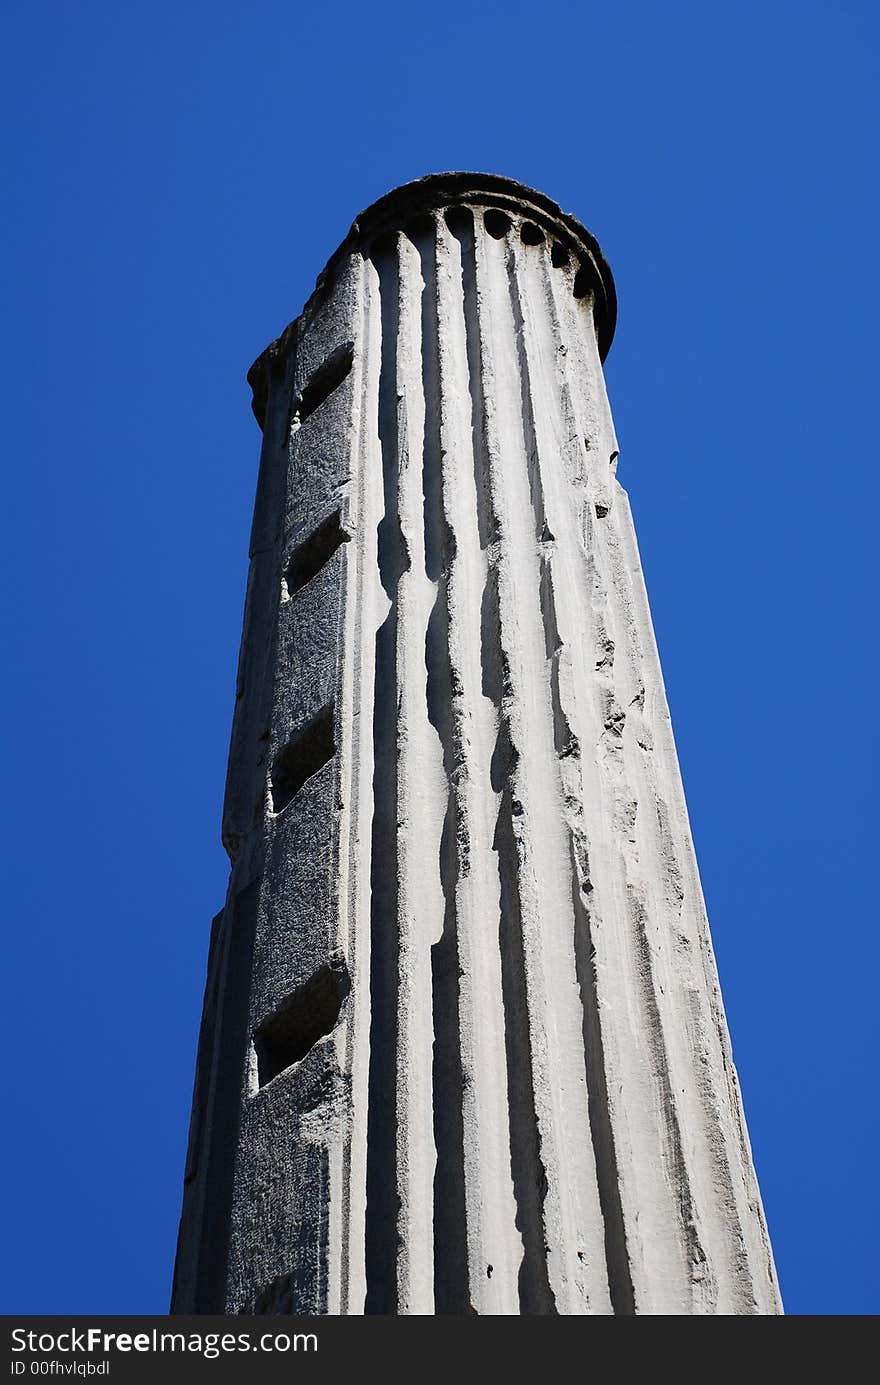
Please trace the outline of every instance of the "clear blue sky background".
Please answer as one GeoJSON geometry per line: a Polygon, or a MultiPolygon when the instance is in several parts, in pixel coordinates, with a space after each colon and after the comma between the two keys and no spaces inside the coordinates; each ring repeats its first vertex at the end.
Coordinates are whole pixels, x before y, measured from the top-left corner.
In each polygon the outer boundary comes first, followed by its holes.
{"type": "Polygon", "coordinates": [[[620,477],[633,502],[755,1155],[786,1304],[791,1313],[868,1313],[880,1309],[877,1278],[877,744],[877,193],[873,184],[879,7],[868,0],[656,3],[314,4],[5,0],[2,22],[4,352],[4,528],[4,986],[3,1311],[164,1312],[168,1301],[209,924],[223,900],[227,870],[219,824],[259,443],[244,376],[249,363],[296,313],[357,210],[399,182],[448,167],[502,172],[538,187],[582,219],[600,239],[617,279],[621,317],[606,371],[621,444],[620,477]]]}

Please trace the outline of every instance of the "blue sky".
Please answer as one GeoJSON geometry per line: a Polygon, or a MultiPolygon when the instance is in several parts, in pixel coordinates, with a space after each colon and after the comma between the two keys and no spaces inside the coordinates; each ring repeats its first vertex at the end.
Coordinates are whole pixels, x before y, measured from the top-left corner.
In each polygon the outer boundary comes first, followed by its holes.
{"type": "Polygon", "coordinates": [[[615,273],[621,314],[606,372],[621,446],[619,476],[632,498],[749,1125],[786,1307],[795,1314],[877,1313],[877,838],[876,459],[877,192],[871,169],[877,131],[878,6],[851,2],[488,3],[466,6],[258,4],[6,2],[2,19],[6,302],[2,373],[6,451],[3,895],[6,924],[3,1184],[7,1198],[2,1312],[164,1312],[168,1303],[209,922],[223,901],[227,870],[219,826],[259,442],[244,375],[251,361],[296,313],[357,211],[399,182],[448,167],[504,173],[541,189],[596,233],[615,273]]]}

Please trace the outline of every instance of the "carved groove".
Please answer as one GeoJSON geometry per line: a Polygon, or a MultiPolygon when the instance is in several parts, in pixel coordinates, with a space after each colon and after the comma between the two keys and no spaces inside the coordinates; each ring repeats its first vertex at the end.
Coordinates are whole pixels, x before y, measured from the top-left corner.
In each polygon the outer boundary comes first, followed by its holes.
{"type": "Polygon", "coordinates": [[[350,540],[350,535],[342,526],[341,511],[337,509],[327,516],[307,538],[294,549],[284,573],[286,594],[289,598],[309,583],[330,560],[339,547],[350,540]]]}
{"type": "Polygon", "coordinates": [[[350,978],[343,958],[337,954],[288,997],[273,1015],[264,1021],[253,1037],[257,1058],[259,1087],[264,1086],[283,1071],[302,1060],[319,1041],[329,1035],[338,1022],[343,1003],[351,988],[350,978]]]}
{"type": "Polygon", "coordinates": [[[365,1262],[367,1315],[397,1313],[398,1216],[400,1207],[397,1185],[397,1127],[398,965],[399,945],[397,853],[397,697],[396,656],[399,578],[408,563],[397,511],[399,472],[397,394],[397,336],[399,281],[396,238],[372,250],[379,277],[381,306],[381,358],[378,406],[378,427],[382,464],[384,511],[378,530],[378,562],[382,586],[391,606],[376,636],[373,718],[373,816],[371,855],[370,1044],[367,1141],[365,1262]]]}
{"type": "Polygon", "coordinates": [[[300,427],[340,385],[350,372],[353,361],[354,347],[352,342],[345,342],[333,351],[320,365],[300,392],[294,397],[291,413],[291,425],[295,428],[300,427]]]}
{"type": "Polygon", "coordinates": [[[424,288],[421,303],[421,361],[425,416],[422,463],[426,575],[437,584],[436,596],[425,634],[426,695],[428,718],[440,741],[447,792],[440,849],[440,874],[444,900],[442,936],[431,948],[432,1015],[434,1036],[432,1072],[433,1131],[437,1154],[433,1194],[434,1266],[434,1312],[452,1314],[469,1311],[464,1165],[463,1088],[461,1053],[458,922],[456,896],[459,875],[462,826],[455,784],[456,756],[453,721],[453,683],[449,641],[450,615],[448,603],[449,569],[456,548],[443,509],[444,460],[440,432],[442,385],[440,374],[436,231],[432,222],[417,239],[424,288]]]}
{"type": "Polygon", "coordinates": [[[271,772],[271,796],[273,813],[280,814],[308,780],[317,773],[335,754],[334,708],[331,702],[292,737],[276,755],[271,772]]]}

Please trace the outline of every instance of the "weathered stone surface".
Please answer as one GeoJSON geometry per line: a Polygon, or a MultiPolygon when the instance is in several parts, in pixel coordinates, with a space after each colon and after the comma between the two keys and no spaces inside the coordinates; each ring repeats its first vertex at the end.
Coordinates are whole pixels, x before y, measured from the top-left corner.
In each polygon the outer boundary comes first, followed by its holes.
{"type": "Polygon", "coordinates": [[[601,369],[614,330],[614,284],[593,238],[545,197],[501,178],[450,173],[397,189],[362,215],[328,265],[302,315],[253,367],[254,407],[264,432],[224,819],[224,839],[233,861],[228,901],[212,932],[173,1303],[175,1312],[771,1314],[782,1311],[736,1082],[653,632],[601,369]]]}

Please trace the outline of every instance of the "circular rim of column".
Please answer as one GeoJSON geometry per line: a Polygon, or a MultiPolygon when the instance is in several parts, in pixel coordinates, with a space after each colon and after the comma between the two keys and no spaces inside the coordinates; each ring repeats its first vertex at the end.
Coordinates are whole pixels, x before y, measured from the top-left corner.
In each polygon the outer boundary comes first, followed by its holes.
{"type": "Polygon", "coordinates": [[[420,216],[445,208],[460,206],[494,208],[537,225],[576,258],[593,294],[597,341],[601,361],[605,361],[613,339],[617,314],[617,297],[612,273],[596,239],[573,214],[563,212],[558,204],[540,192],[506,176],[460,171],[433,173],[398,186],[374,201],[356,217],[347,236],[328,260],[317,279],[316,288],[297,319],[259,355],[247,375],[254,392],[253,408],[262,428],[266,381],[261,378],[268,362],[289,344],[293,328],[313,300],[329,288],[339,262],[356,251],[367,253],[372,242],[385,234],[405,231],[408,225],[420,216]]]}
{"type": "MultiPolygon", "coordinates": [[[[596,301],[596,327],[601,360],[606,358],[614,335],[617,311],[616,291],[610,268],[595,238],[576,217],[563,211],[552,199],[520,182],[501,175],[454,171],[428,175],[399,186],[378,199],[358,215],[340,251],[347,250],[352,239],[364,244],[391,230],[405,230],[408,222],[420,214],[458,205],[495,207],[507,213],[526,217],[563,245],[589,270],[596,301]]],[[[337,251],[328,263],[327,269],[335,263],[337,251]]]]}

